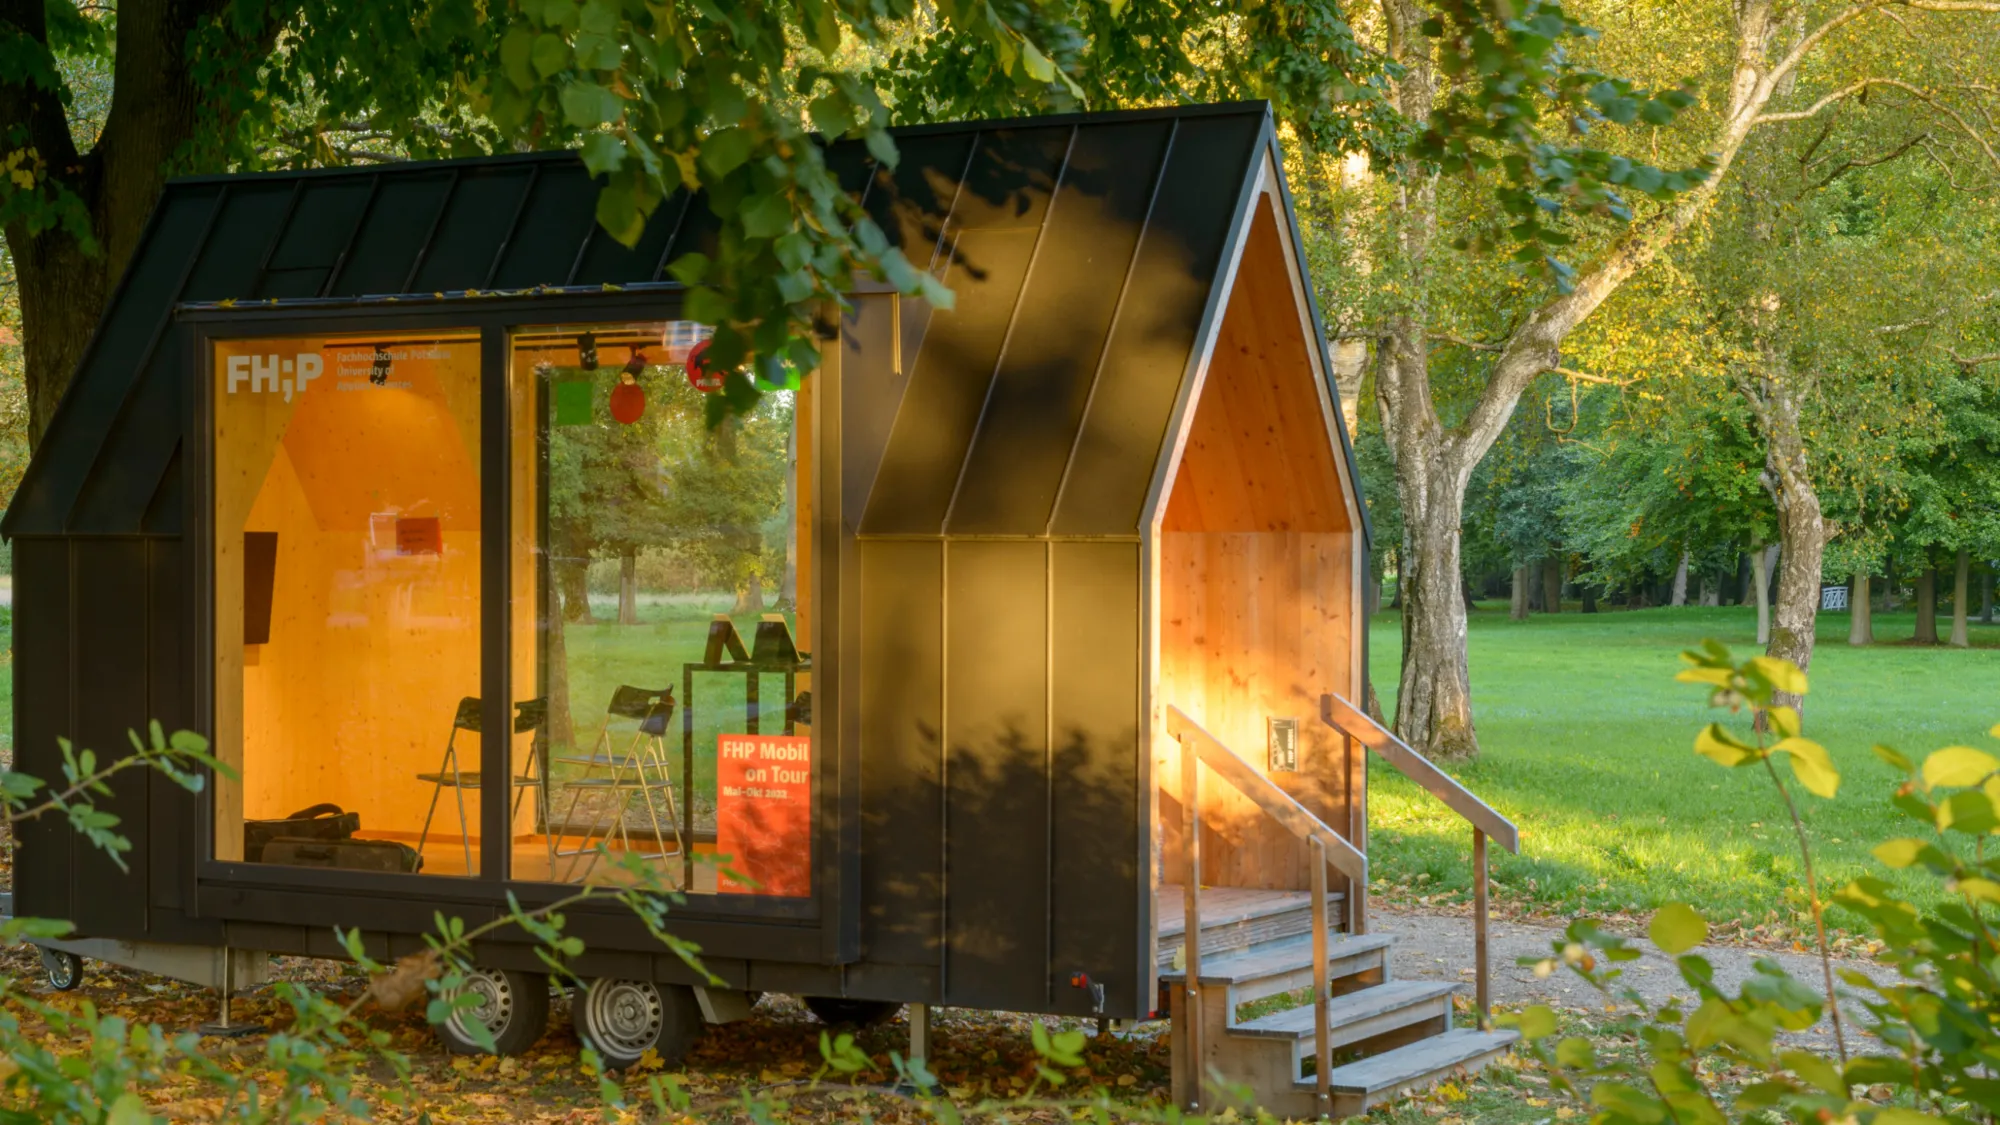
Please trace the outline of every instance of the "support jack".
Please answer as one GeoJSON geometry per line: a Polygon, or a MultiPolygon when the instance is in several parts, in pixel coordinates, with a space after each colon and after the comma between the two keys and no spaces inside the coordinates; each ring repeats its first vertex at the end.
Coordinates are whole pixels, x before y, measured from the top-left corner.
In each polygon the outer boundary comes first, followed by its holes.
{"type": "Polygon", "coordinates": [[[222,959],[223,971],[219,991],[219,1018],[215,1021],[197,1026],[196,1033],[204,1037],[229,1038],[239,1038],[266,1032],[267,1028],[263,1024],[233,1022],[231,1016],[231,1002],[235,989],[234,959],[229,956],[230,950],[225,946],[222,959]]]}

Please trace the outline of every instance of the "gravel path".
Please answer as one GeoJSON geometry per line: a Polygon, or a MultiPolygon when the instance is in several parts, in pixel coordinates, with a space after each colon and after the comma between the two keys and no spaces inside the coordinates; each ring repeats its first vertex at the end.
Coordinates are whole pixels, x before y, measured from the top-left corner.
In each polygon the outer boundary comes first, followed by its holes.
{"type": "MultiPolygon", "coordinates": [[[[1560,926],[1493,919],[1488,929],[1494,1004],[1508,1006],[1541,1003],[1556,1007],[1601,1009],[1604,1003],[1601,995],[1568,970],[1561,970],[1544,979],[1517,962],[1520,957],[1548,957],[1552,942],[1563,934],[1560,926]]],[[[1370,904],[1370,927],[1373,932],[1395,934],[1393,974],[1406,979],[1459,980],[1472,990],[1473,930],[1471,916],[1420,912],[1370,904]]],[[[1817,956],[1748,946],[1708,945],[1698,951],[1714,965],[1717,982],[1725,993],[1732,993],[1752,974],[1754,961],[1767,958],[1776,961],[1797,979],[1816,988],[1823,977],[1817,956]]],[[[1643,940],[1635,943],[1644,956],[1626,964],[1624,982],[1635,987],[1654,1005],[1672,996],[1692,996],[1671,959],[1643,940]]],[[[1834,970],[1855,969],[1879,980],[1893,979],[1894,971],[1868,961],[1836,960],[1834,970]]],[[[1866,1014],[1852,998],[1841,1005],[1851,1024],[1866,1014]]],[[[1824,1020],[1810,1036],[1830,1039],[1829,1024],[1824,1020]]]]}

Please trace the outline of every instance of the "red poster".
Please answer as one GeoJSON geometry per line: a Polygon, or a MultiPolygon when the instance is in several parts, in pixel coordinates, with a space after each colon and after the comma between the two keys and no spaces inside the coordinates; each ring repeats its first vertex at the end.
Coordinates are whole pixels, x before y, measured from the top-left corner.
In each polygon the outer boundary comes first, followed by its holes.
{"type": "Polygon", "coordinates": [[[437,517],[397,518],[395,528],[397,552],[402,555],[441,554],[442,550],[441,520],[437,517]]]}
{"type": "Polygon", "coordinates": [[[718,882],[722,893],[804,896],[811,894],[811,741],[807,736],[724,734],[718,737],[717,772],[717,854],[732,857],[723,866],[757,882],[755,887],[723,875],[718,882]]]}

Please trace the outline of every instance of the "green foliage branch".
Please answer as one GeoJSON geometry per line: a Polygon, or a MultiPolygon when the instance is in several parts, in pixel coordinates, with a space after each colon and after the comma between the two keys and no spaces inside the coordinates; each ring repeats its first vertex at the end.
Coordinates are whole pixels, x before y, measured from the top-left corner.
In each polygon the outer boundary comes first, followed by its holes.
{"type": "Polygon", "coordinates": [[[1411,148],[1416,157],[1451,176],[1492,176],[1492,193],[1502,215],[1453,240],[1457,248],[1477,250],[1501,241],[1513,247],[1511,260],[1544,272],[1563,293],[1569,291],[1577,274],[1562,252],[1576,240],[1560,220],[1567,216],[1593,216],[1628,223],[1633,220],[1632,196],[1665,202],[1706,181],[1716,166],[1707,155],[1687,167],[1668,170],[1589,142],[1593,131],[1603,126],[1666,125],[1697,101],[1689,87],[1650,90],[1581,62],[1579,54],[1598,39],[1598,32],[1570,15],[1558,0],[1442,0],[1420,29],[1439,46],[1439,71],[1450,81],[1411,148]]]}
{"type": "MultiPolygon", "coordinates": [[[[1835,968],[1822,925],[1817,949],[1824,983],[1815,989],[1771,959],[1759,959],[1740,987],[1722,988],[1712,962],[1694,951],[1708,936],[1706,921],[1687,904],[1669,904],[1654,915],[1647,935],[1673,962],[1691,997],[1654,1004],[1623,981],[1625,966],[1642,956],[1636,944],[1583,918],[1571,924],[1546,957],[1522,959],[1541,976],[1567,969],[1597,989],[1620,1012],[1606,1036],[1561,1035],[1557,1013],[1537,1005],[1509,1017],[1558,1090],[1588,1103],[1593,1124],[1620,1125],[1768,1120],[1894,1125],[1989,1122],[2000,1114],[2000,1082],[1990,1069],[2000,1050],[2000,856],[1988,856],[1987,840],[2000,830],[2000,758],[1970,746],[1945,747],[1917,761],[1879,744],[1874,754],[1902,776],[1888,801],[1916,830],[1876,846],[1873,856],[1889,870],[1939,881],[1947,893],[1943,906],[1921,911],[1891,879],[1869,874],[1848,882],[1831,899],[1881,939],[1880,964],[1894,976],[1835,968]],[[1779,1039],[1814,1027],[1825,1016],[1833,1021],[1833,1052],[1779,1039]],[[1867,1014],[1851,1043],[1836,998],[1836,977],[1849,1003],[1867,1014]],[[1612,1050],[1612,1038],[1636,1041],[1637,1051],[1612,1050]]],[[[1776,759],[1786,758],[1794,782],[1823,800],[1836,797],[1841,775],[1824,748],[1796,735],[1797,713],[1775,702],[1776,693],[1804,694],[1806,677],[1789,663],[1760,656],[1739,663],[1713,641],[1686,656],[1681,679],[1708,687],[1711,704],[1751,718],[1754,730],[1744,734],[1712,722],[1696,736],[1695,751],[1726,767],[1755,769],[1780,791],[1795,827],[1816,919],[1822,912],[1807,829],[1776,759]]]]}
{"type": "MultiPolygon", "coordinates": [[[[449,1021],[490,1052],[495,1039],[476,1014],[481,999],[466,987],[477,943],[513,929],[526,935],[550,977],[580,987],[571,966],[585,945],[565,929],[565,912],[587,902],[614,902],[632,911],[653,938],[712,984],[722,984],[702,966],[699,947],[670,933],[667,914],[683,899],[637,854],[615,855],[600,845],[599,859],[613,867],[615,888],[592,886],[530,910],[512,895],[494,919],[474,927],[438,911],[425,949],[389,964],[373,957],[360,930],[336,930],[341,948],[369,978],[368,987],[344,1002],[297,982],[279,981],[271,989],[288,1011],[291,1022],[258,1041],[218,1042],[101,1012],[87,1000],[72,1010],[46,1002],[13,977],[0,975],[0,1121],[92,1125],[163,1125],[176,1118],[148,1102],[144,1091],[193,1078],[202,1091],[205,1117],[246,1125],[376,1119],[376,1100],[430,1117],[415,1095],[412,1060],[366,1019],[368,1006],[396,1007],[426,996],[425,1019],[435,1026],[449,1021]]],[[[211,776],[232,777],[231,767],[212,756],[205,738],[188,730],[168,734],[154,721],[145,740],[132,733],[133,752],[110,762],[63,741],[63,784],[57,788],[16,770],[0,770],[0,817],[11,831],[44,816],[58,816],[122,866],[131,843],[118,833],[119,817],[100,806],[117,776],[150,769],[190,792],[201,793],[211,776]]],[[[1108,1125],[1114,1116],[1166,1122],[1179,1114],[1119,1108],[1104,1090],[1064,1097],[1065,1069],[1084,1065],[1085,1033],[1033,1027],[1036,1078],[1019,1097],[954,1106],[923,1062],[892,1053],[887,1061],[898,1085],[875,1092],[905,1099],[940,1125],[959,1125],[967,1119],[1047,1110],[1108,1125]]],[[[776,1121],[790,1109],[779,1091],[752,1089],[700,1104],[676,1075],[650,1074],[634,1089],[621,1080],[586,1043],[581,1059],[607,1118],[646,1111],[658,1119],[716,1112],[756,1121],[776,1121]]],[[[821,1067],[804,1086],[809,1090],[880,1068],[849,1034],[821,1033],[821,1067]]],[[[67,921],[19,916],[0,923],[0,943],[59,940],[73,932],[67,921]]]]}

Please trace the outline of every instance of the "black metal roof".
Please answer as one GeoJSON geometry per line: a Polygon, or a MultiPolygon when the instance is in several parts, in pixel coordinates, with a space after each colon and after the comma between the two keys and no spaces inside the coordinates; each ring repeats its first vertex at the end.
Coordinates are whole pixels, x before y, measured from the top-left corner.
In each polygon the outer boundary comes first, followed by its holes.
{"type": "MultiPolygon", "coordinates": [[[[896,129],[900,164],[880,171],[859,141],[831,145],[828,164],[911,261],[937,269],[959,296],[956,313],[933,316],[918,348],[863,519],[863,531],[893,534],[1132,534],[1137,528],[1165,430],[1245,193],[1275,135],[1264,103],[1218,105],[896,129]]],[[[665,267],[688,250],[712,250],[716,219],[702,201],[683,192],[665,200],[629,249],[594,223],[595,184],[572,152],[342,169],[182,178],[171,181],[6,515],[0,533],[11,535],[179,535],[181,522],[184,354],[172,342],[176,311],[202,302],[302,306],[380,298],[450,300],[478,291],[575,292],[609,285],[674,287],[665,267]]]]}

